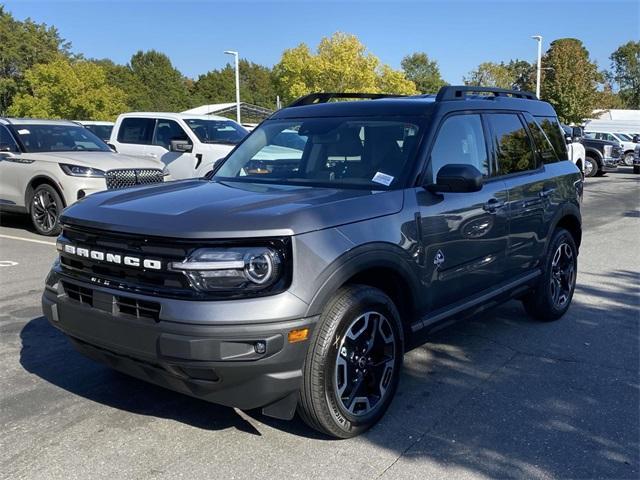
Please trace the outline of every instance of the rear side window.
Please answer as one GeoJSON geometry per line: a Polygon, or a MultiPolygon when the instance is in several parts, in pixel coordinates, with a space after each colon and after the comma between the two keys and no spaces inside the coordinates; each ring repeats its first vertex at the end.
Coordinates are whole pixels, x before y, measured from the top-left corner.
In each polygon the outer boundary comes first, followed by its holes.
{"type": "Polygon", "coordinates": [[[189,140],[188,136],[178,123],[172,120],[167,120],[159,119],[157,125],[154,136],[153,143],[154,145],[161,146],[169,150],[171,145],[171,140],[189,140]]]}
{"type": "Polygon", "coordinates": [[[535,145],[535,147],[541,158],[543,163],[547,164],[557,162],[558,158],[556,152],[545,133],[531,115],[525,113],[524,116],[535,145]]]}
{"type": "Polygon", "coordinates": [[[5,126],[0,125],[0,151],[5,151],[17,153],[19,151],[17,146],[10,133],[5,126]]]}
{"type": "Polygon", "coordinates": [[[568,155],[564,131],[561,126],[556,117],[540,117],[536,117],[538,123],[546,135],[560,160],[568,159],[568,155]]]}
{"type": "Polygon", "coordinates": [[[140,144],[151,144],[155,123],[155,119],[147,118],[125,118],[121,123],[118,133],[117,141],[121,143],[140,144]]]}
{"type": "Polygon", "coordinates": [[[506,175],[536,169],[537,165],[529,136],[519,116],[515,114],[489,114],[487,116],[491,128],[493,140],[496,150],[498,175],[506,175]]]}
{"type": "Polygon", "coordinates": [[[474,114],[453,115],[446,119],[438,132],[431,154],[431,160],[433,179],[436,179],[438,171],[446,164],[466,164],[474,166],[485,176],[489,176],[489,169],[488,158],[484,134],[480,115],[474,114]]]}

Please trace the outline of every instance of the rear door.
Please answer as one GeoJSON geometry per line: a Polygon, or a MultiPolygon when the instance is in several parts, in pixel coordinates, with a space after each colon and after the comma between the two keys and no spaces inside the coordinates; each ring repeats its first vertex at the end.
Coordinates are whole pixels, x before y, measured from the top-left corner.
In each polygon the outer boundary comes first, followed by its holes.
{"type": "Polygon", "coordinates": [[[480,191],[471,193],[451,193],[432,194],[420,188],[416,194],[421,218],[421,236],[424,247],[425,277],[422,282],[428,286],[425,291],[430,312],[445,307],[491,287],[502,281],[508,237],[507,193],[504,181],[492,177],[492,169],[482,116],[475,113],[455,114],[445,117],[440,126],[430,153],[429,175],[434,181],[440,168],[447,164],[471,164],[483,173],[486,181],[480,191]]]}
{"type": "Polygon", "coordinates": [[[154,118],[134,117],[125,117],[117,127],[117,135],[115,145],[118,152],[124,154],[144,158],[148,158],[154,154],[149,150],[153,136],[156,121],[154,118]]]}
{"type": "Polygon", "coordinates": [[[509,241],[507,253],[507,269],[509,277],[526,273],[537,267],[545,246],[547,230],[553,210],[552,204],[556,195],[557,186],[553,176],[546,171],[543,159],[557,161],[557,157],[545,135],[533,118],[528,116],[529,121],[519,113],[492,113],[487,115],[498,177],[503,179],[508,189],[509,241]]]}

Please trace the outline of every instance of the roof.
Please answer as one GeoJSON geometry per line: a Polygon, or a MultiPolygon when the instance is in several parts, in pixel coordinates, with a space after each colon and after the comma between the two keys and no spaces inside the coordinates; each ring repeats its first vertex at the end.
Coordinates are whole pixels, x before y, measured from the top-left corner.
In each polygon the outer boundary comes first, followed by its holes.
{"type": "Polygon", "coordinates": [[[58,119],[49,119],[27,118],[22,118],[0,117],[0,123],[6,124],[19,125],[24,125],[28,124],[31,125],[35,124],[46,125],[58,125],[79,126],[76,122],[68,120],[58,119]]]}
{"type": "MultiPolygon", "coordinates": [[[[208,115],[210,116],[216,113],[221,115],[228,114],[235,114],[237,106],[235,102],[230,102],[228,103],[221,103],[204,105],[184,111],[185,114],[208,115]]],[[[243,116],[253,116],[262,119],[269,116],[274,112],[271,109],[245,102],[240,102],[240,108],[243,116]]]]}
{"type": "Polygon", "coordinates": [[[624,121],[629,121],[640,122],[640,110],[620,109],[609,109],[607,110],[594,110],[593,114],[595,119],[617,121],[623,122],[624,121]]]}
{"type": "Polygon", "coordinates": [[[84,120],[74,120],[74,122],[79,123],[83,125],[98,125],[113,126],[115,122],[108,121],[104,121],[84,120]]]}
{"type": "Polygon", "coordinates": [[[133,116],[136,117],[151,118],[164,117],[170,119],[181,119],[218,120],[230,120],[229,118],[220,116],[213,115],[209,115],[195,114],[184,112],[130,112],[120,115],[125,118],[133,116]]]}
{"type": "Polygon", "coordinates": [[[229,103],[223,103],[204,105],[187,110],[181,113],[189,114],[204,115],[208,115],[237,106],[235,102],[231,102],[229,103]]]}

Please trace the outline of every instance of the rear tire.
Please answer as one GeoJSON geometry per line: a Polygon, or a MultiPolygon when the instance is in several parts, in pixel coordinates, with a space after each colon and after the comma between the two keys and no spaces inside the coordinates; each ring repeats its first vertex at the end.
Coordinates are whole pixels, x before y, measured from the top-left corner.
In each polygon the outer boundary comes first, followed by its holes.
{"type": "Polygon", "coordinates": [[[575,289],[577,272],[577,259],[578,251],[572,235],[566,230],[558,227],[553,234],[544,263],[543,273],[537,283],[536,287],[523,298],[523,304],[525,309],[530,316],[541,321],[551,321],[556,320],[563,316],[570,306],[575,289]]]}
{"type": "Polygon", "coordinates": [[[51,186],[47,184],[42,184],[35,189],[29,203],[29,211],[32,223],[37,233],[47,236],[55,236],[59,234],[61,230],[59,220],[60,214],[64,207],[63,201],[57,191],[51,186]]]}
{"type": "Polygon", "coordinates": [[[587,156],[585,159],[585,166],[584,173],[585,177],[593,177],[597,175],[599,170],[599,168],[598,163],[595,158],[587,156]]]}
{"type": "Polygon", "coordinates": [[[302,383],[299,394],[298,411],[303,420],[314,429],[336,438],[350,438],[362,433],[374,425],[384,414],[391,402],[396,391],[403,359],[403,331],[399,313],[391,299],[378,289],[362,285],[349,285],[340,289],[325,307],[314,333],[304,365],[302,383]]]}

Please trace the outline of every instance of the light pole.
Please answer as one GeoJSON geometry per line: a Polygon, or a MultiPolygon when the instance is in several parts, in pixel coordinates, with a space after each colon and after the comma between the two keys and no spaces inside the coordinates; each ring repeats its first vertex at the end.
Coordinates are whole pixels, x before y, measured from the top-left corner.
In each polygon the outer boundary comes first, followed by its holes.
{"type": "Polygon", "coordinates": [[[240,106],[240,92],[239,69],[239,56],[237,51],[224,51],[224,53],[229,55],[233,55],[235,60],[235,78],[236,100],[236,113],[237,123],[241,123],[240,106]]]}
{"type": "Polygon", "coordinates": [[[530,37],[538,42],[537,59],[537,70],[536,93],[536,97],[540,99],[541,77],[541,67],[542,45],[542,40],[543,36],[538,35],[530,37]]]}

